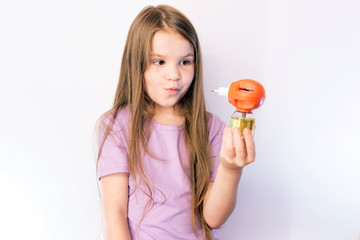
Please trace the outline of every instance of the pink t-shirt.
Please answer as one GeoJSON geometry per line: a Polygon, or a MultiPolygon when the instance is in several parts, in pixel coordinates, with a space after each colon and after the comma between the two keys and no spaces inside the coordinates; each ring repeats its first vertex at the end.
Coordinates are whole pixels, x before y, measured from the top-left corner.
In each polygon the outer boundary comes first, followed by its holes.
{"type": "MultiPolygon", "coordinates": [[[[168,126],[152,121],[151,124],[152,129],[148,144],[149,151],[158,159],[153,158],[149,154],[145,154],[143,161],[144,170],[148,179],[156,187],[151,187],[152,195],[154,201],[151,209],[143,219],[138,229],[138,224],[142,218],[144,211],[149,200],[148,196],[142,191],[136,189],[135,184],[129,175],[128,222],[132,239],[148,240],[146,239],[182,239],[186,240],[197,239],[202,240],[202,233],[200,224],[198,227],[198,236],[195,235],[192,228],[190,215],[191,193],[190,182],[189,178],[190,172],[188,158],[185,145],[184,126],[168,126]]],[[[98,174],[99,178],[110,174],[124,172],[129,172],[127,160],[128,138],[128,111],[126,107],[119,111],[114,123],[112,131],[105,141],[99,161],[98,170],[98,174]]],[[[209,128],[209,137],[212,153],[213,167],[209,181],[214,181],[219,161],[219,152],[220,152],[224,123],[214,115],[209,114],[208,126],[209,128]]],[[[149,192],[145,184],[141,184],[142,189],[149,192]]],[[[216,230],[213,235],[217,235],[216,230]]]]}

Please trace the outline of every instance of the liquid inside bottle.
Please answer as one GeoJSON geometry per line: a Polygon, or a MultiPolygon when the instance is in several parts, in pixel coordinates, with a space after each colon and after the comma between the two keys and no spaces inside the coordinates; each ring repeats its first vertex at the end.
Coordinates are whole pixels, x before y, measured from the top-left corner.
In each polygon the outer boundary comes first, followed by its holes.
{"type": "Polygon", "coordinates": [[[231,117],[231,127],[234,128],[236,128],[234,127],[240,128],[242,134],[243,133],[243,129],[247,127],[248,128],[252,131],[253,135],[254,134],[255,124],[255,119],[253,114],[251,113],[242,113],[237,111],[233,113],[233,114],[231,117]]]}

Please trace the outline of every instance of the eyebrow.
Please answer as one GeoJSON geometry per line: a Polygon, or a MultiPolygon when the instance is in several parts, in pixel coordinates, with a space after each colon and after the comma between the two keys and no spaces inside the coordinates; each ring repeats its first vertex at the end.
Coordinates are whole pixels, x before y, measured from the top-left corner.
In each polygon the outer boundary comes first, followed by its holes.
{"type": "MultiPolygon", "coordinates": [[[[160,54],[158,54],[154,53],[156,54],[152,54],[149,56],[154,57],[164,58],[166,57],[160,54]]],[[[194,54],[192,53],[190,53],[182,57],[179,58],[193,57],[194,57],[194,54]]]]}

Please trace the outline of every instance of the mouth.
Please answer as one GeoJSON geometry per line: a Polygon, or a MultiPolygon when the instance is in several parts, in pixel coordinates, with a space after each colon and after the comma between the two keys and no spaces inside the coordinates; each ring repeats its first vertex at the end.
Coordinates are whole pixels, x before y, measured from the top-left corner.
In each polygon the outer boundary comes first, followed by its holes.
{"type": "Polygon", "coordinates": [[[177,94],[179,91],[180,93],[180,88],[172,87],[170,88],[166,88],[165,90],[172,95],[177,94]]]}

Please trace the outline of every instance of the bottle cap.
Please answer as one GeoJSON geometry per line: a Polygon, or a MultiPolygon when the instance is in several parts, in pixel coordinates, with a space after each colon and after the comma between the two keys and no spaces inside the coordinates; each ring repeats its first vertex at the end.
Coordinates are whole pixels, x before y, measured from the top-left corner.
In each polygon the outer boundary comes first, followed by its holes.
{"type": "Polygon", "coordinates": [[[261,106],[265,99],[265,90],[263,86],[258,82],[254,80],[248,79],[242,79],[244,80],[239,80],[232,83],[229,88],[228,95],[228,100],[232,105],[236,107],[237,111],[246,113],[250,113],[252,110],[257,108],[261,106]]]}

